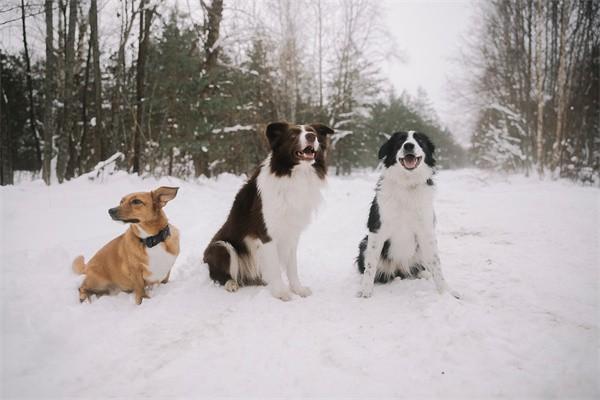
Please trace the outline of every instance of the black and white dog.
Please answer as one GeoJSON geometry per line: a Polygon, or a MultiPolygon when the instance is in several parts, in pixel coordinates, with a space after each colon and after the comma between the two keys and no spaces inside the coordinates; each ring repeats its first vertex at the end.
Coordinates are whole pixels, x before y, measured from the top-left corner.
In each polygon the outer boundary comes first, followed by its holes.
{"type": "Polygon", "coordinates": [[[369,234],[360,242],[357,263],[359,272],[363,274],[361,288],[357,295],[368,299],[372,294],[375,282],[385,283],[397,277],[404,278],[416,278],[426,275],[425,270],[430,273],[439,292],[449,291],[458,298],[458,294],[449,290],[441,271],[435,232],[435,218],[433,204],[434,191],[433,178],[435,162],[434,155],[434,145],[424,133],[410,132],[395,132],[379,150],[379,159],[383,161],[385,168],[377,184],[375,196],[372,202],[367,223],[369,234]]]}
{"type": "Polygon", "coordinates": [[[231,292],[236,291],[240,285],[267,284],[272,295],[284,301],[292,300],[292,292],[302,297],[310,296],[311,290],[300,283],[297,268],[297,250],[300,234],[308,224],[321,199],[321,190],[324,185],[327,168],[326,164],[327,136],[333,134],[333,130],[321,124],[299,125],[278,122],[267,125],[266,133],[271,149],[268,156],[237,194],[227,220],[213,238],[204,253],[204,260],[208,265],[210,277],[231,292]],[[280,267],[284,268],[288,278],[289,288],[282,279],[280,267]]]}

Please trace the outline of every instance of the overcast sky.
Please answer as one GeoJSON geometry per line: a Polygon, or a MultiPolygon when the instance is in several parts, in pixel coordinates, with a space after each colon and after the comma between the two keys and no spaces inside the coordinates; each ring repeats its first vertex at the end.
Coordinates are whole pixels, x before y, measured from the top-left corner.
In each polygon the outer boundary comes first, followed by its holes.
{"type": "Polygon", "coordinates": [[[405,62],[392,61],[386,68],[388,76],[400,94],[403,89],[414,95],[420,85],[426,90],[442,122],[449,127],[462,143],[468,142],[468,131],[465,126],[467,122],[463,113],[458,110],[447,82],[463,72],[453,59],[462,42],[461,36],[466,34],[470,27],[472,14],[477,3],[466,0],[439,0],[435,1],[415,0],[388,0],[385,17],[389,29],[406,56],[405,62]]]}

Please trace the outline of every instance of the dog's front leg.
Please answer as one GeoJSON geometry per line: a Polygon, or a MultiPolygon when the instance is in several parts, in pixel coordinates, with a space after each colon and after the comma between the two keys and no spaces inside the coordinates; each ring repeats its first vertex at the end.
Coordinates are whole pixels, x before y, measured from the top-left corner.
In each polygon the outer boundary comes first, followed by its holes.
{"type": "Polygon", "coordinates": [[[383,246],[384,240],[381,240],[380,236],[376,233],[369,233],[368,237],[367,246],[365,252],[365,258],[366,264],[361,283],[361,290],[357,293],[357,297],[369,298],[372,294],[374,286],[374,282],[377,270],[377,267],[383,246]]]}
{"type": "Polygon", "coordinates": [[[144,279],[143,274],[144,267],[141,267],[139,271],[135,272],[134,280],[133,284],[136,304],[139,305],[142,303],[142,298],[149,298],[146,292],[145,288],[146,284],[144,279]]]}
{"type": "Polygon", "coordinates": [[[277,248],[274,242],[272,241],[260,246],[257,251],[257,255],[261,273],[265,281],[267,282],[270,293],[275,297],[283,301],[288,301],[292,299],[292,295],[282,280],[280,264],[277,248]]]}
{"type": "Polygon", "coordinates": [[[297,263],[297,240],[293,240],[289,243],[282,244],[279,248],[280,259],[284,262],[291,291],[296,294],[302,297],[310,296],[312,292],[310,288],[302,285],[299,278],[297,263]]]}
{"type": "Polygon", "coordinates": [[[455,290],[450,289],[442,273],[440,259],[438,254],[437,241],[433,233],[425,233],[420,235],[419,246],[422,255],[424,267],[431,273],[434,282],[439,293],[443,293],[447,290],[450,294],[459,300],[460,296],[455,290]]]}

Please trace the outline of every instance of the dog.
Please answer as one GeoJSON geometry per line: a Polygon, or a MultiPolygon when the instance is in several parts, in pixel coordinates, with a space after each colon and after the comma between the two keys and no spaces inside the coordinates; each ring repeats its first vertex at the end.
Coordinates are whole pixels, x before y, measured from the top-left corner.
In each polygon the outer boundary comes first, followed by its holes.
{"type": "Polygon", "coordinates": [[[322,124],[294,125],[284,122],[276,122],[267,125],[266,134],[271,150],[267,157],[238,192],[226,221],[212,239],[204,253],[204,261],[208,266],[210,278],[224,287],[228,292],[236,292],[240,286],[267,284],[270,292],[274,297],[284,301],[292,300],[292,292],[304,298],[312,294],[310,288],[301,284],[297,268],[297,250],[300,234],[308,224],[321,199],[321,190],[324,186],[327,171],[326,158],[328,137],[335,131],[322,124]],[[289,287],[285,285],[281,275],[281,266],[286,271],[289,287]]]}
{"type": "Polygon", "coordinates": [[[119,291],[134,292],[136,304],[141,304],[143,298],[148,298],[145,287],[156,284],[168,282],[171,269],[179,253],[179,232],[176,227],[169,223],[163,209],[167,203],[176,197],[178,187],[160,187],[154,191],[133,193],[122,198],[119,206],[109,209],[108,213],[113,220],[131,224],[126,232],[111,241],[98,251],[86,264],[83,256],[78,256],[73,262],[73,271],[86,276],[79,289],[80,302],[87,300],[91,302],[91,294],[99,296],[119,291]]]}
{"type": "Polygon", "coordinates": [[[375,195],[370,208],[367,225],[369,233],[359,244],[359,255],[355,261],[362,276],[361,288],[356,296],[366,298],[372,295],[375,283],[386,283],[397,277],[412,279],[426,276],[430,274],[439,292],[449,291],[459,299],[458,293],[450,290],[442,274],[435,233],[435,217],[433,205],[434,189],[433,179],[435,162],[434,154],[435,146],[425,134],[413,131],[394,133],[381,147],[378,154],[379,159],[383,161],[384,170],[376,186],[375,195]]]}

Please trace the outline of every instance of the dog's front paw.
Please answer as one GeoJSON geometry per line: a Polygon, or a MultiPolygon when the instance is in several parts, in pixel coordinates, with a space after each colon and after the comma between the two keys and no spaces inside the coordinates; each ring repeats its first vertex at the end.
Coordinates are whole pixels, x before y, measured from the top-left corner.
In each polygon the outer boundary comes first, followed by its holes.
{"type": "Polygon", "coordinates": [[[288,290],[287,289],[283,289],[275,290],[271,289],[270,293],[271,291],[272,296],[286,302],[292,300],[292,293],[288,290]]]}
{"type": "Polygon", "coordinates": [[[292,292],[302,297],[307,297],[313,294],[310,288],[305,286],[297,286],[295,287],[291,287],[292,292]]]}
{"type": "Polygon", "coordinates": [[[224,286],[225,290],[229,292],[236,292],[239,288],[239,286],[237,282],[231,279],[227,281],[224,286]]]}

